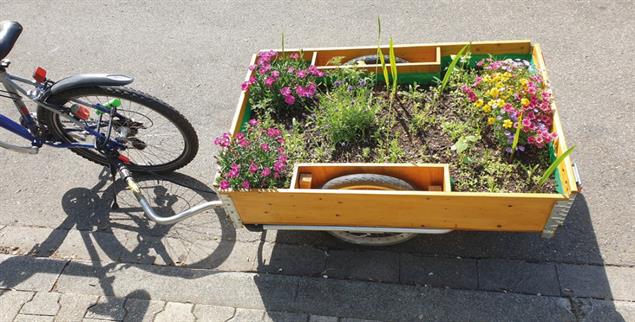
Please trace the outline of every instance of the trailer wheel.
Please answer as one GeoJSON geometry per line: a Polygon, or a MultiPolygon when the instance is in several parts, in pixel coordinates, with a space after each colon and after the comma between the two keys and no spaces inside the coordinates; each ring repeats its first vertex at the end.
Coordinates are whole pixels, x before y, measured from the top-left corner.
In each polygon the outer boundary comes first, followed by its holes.
{"type": "MultiPolygon", "coordinates": [[[[403,180],[390,176],[374,174],[352,174],[338,177],[330,180],[323,185],[321,189],[361,190],[415,190],[410,184],[403,180]]],[[[330,234],[342,241],[358,245],[369,246],[388,246],[402,243],[411,239],[417,234],[405,233],[372,233],[341,231],[329,231],[330,234]]]]}

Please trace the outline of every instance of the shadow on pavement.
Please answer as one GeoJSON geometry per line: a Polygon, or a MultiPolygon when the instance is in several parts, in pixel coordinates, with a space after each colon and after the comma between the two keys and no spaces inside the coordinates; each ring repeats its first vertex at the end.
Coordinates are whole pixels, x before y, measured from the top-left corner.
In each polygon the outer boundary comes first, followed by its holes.
{"type": "MultiPolygon", "coordinates": [[[[352,245],[337,241],[326,234],[317,232],[278,231],[273,249],[266,255],[266,263],[261,260],[259,272],[274,272],[281,267],[292,267],[301,255],[290,256],[287,244],[309,245],[326,251],[323,270],[304,273],[323,279],[314,283],[327,284],[333,278],[348,280],[371,281],[427,287],[423,291],[434,289],[450,289],[487,291],[491,294],[543,295],[567,298],[571,306],[571,313],[578,319],[610,321],[625,321],[612,302],[613,296],[585,197],[579,194],[564,224],[552,239],[542,239],[539,233],[455,232],[444,235],[421,235],[403,244],[389,247],[371,248],[352,245]],[[591,309],[590,305],[597,305],[601,302],[601,306],[591,309]]],[[[346,298],[344,302],[336,287],[323,292],[307,292],[316,296],[305,300],[330,304],[322,314],[349,317],[388,320],[403,320],[416,319],[438,309],[433,307],[439,302],[419,302],[416,307],[404,306],[412,301],[396,302],[391,299],[395,294],[357,294],[367,298],[346,298]]],[[[275,309],[279,302],[261,294],[266,306],[275,309]]],[[[453,319],[455,312],[442,312],[441,319],[453,319]]],[[[264,278],[261,284],[264,292],[269,284],[264,278]]]]}
{"type": "MultiPolygon", "coordinates": [[[[83,188],[73,188],[65,193],[61,202],[63,208],[68,216],[46,239],[27,253],[38,256],[49,256],[58,250],[73,228],[80,230],[81,238],[90,259],[83,259],[73,263],[80,268],[74,272],[92,272],[99,280],[99,285],[104,295],[148,300],[152,300],[147,290],[139,289],[126,294],[116,293],[112,286],[112,279],[105,274],[116,267],[121,259],[128,259],[130,263],[153,264],[158,257],[161,263],[168,266],[176,266],[185,265],[182,258],[172,258],[162,237],[171,236],[176,237],[189,234],[196,235],[201,232],[189,230],[194,228],[180,225],[177,232],[173,232],[176,225],[158,225],[146,219],[141,208],[130,192],[126,191],[122,180],[109,185],[109,171],[105,168],[100,174],[97,183],[91,189],[83,188]],[[132,247],[117,239],[122,234],[128,234],[128,240],[135,237],[132,247]],[[116,192],[119,208],[111,209],[113,201],[113,191],[116,192]]],[[[205,201],[216,200],[216,195],[203,183],[183,174],[174,173],[167,176],[135,175],[135,179],[157,213],[162,216],[170,216],[205,201]],[[196,190],[180,186],[184,184],[196,190]]],[[[11,289],[39,273],[58,274],[60,267],[53,265],[38,265],[38,269],[25,269],[25,257],[12,257],[0,263],[0,286],[5,289],[11,289]]],[[[213,249],[207,249],[205,255],[197,257],[197,261],[187,262],[187,266],[204,266],[209,269],[221,264],[232,253],[236,232],[229,224],[219,224],[222,236],[213,249]]],[[[100,302],[90,307],[88,311],[103,316],[109,316],[115,303],[110,303],[107,297],[107,302],[100,302]]],[[[153,274],[158,272],[183,278],[198,278],[204,276],[200,270],[188,275],[186,270],[152,270],[153,274]]],[[[149,305],[139,302],[135,308],[135,314],[142,316],[149,305]]],[[[221,209],[216,212],[221,222],[225,222],[225,215],[221,209]]],[[[209,270],[208,276],[214,272],[209,270]]]]}

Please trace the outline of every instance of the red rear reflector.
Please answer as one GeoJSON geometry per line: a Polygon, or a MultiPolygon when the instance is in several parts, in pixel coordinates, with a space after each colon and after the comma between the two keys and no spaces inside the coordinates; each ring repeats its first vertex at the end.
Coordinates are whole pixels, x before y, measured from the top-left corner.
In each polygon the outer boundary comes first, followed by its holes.
{"type": "Polygon", "coordinates": [[[73,115],[80,119],[84,120],[88,120],[90,117],[90,109],[82,105],[77,104],[73,104],[71,107],[71,111],[73,115]]]}
{"type": "Polygon", "coordinates": [[[118,158],[121,161],[125,164],[130,164],[130,160],[127,156],[123,155],[119,155],[118,158]]]}
{"type": "Polygon", "coordinates": [[[46,81],[46,74],[47,74],[46,70],[41,67],[38,66],[35,70],[33,74],[33,77],[37,83],[42,83],[46,81]]]}

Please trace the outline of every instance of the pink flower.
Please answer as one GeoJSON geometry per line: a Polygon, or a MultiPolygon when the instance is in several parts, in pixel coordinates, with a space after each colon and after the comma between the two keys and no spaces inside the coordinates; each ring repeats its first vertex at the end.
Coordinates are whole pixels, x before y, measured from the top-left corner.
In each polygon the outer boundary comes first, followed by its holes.
{"type": "Polygon", "coordinates": [[[271,128],[267,129],[267,134],[268,136],[273,138],[278,136],[281,135],[282,132],[278,129],[274,128],[271,128]]]}
{"type": "Polygon", "coordinates": [[[280,72],[276,70],[277,71],[274,71],[271,73],[272,77],[277,78],[281,77],[280,76],[280,72]]]}
{"type": "Polygon", "coordinates": [[[284,87],[280,89],[280,93],[284,96],[290,96],[292,93],[290,88],[288,87],[284,87]]]}
{"type": "Polygon", "coordinates": [[[248,123],[250,126],[254,126],[254,127],[258,125],[258,121],[255,119],[250,119],[248,122],[248,123]]]}
{"type": "Polygon", "coordinates": [[[279,172],[283,171],[286,166],[286,162],[284,162],[279,160],[275,162],[273,167],[274,169],[274,171],[279,172]]]}
{"type": "Polygon", "coordinates": [[[296,100],[294,96],[290,95],[286,96],[284,98],[285,103],[289,105],[293,105],[294,104],[296,100]]]}
{"type": "Polygon", "coordinates": [[[226,189],[230,188],[230,183],[226,180],[222,180],[220,183],[220,188],[222,189],[226,189]]]}
{"type": "Polygon", "coordinates": [[[256,69],[256,65],[253,64],[249,66],[249,70],[252,71],[256,69]]]}
{"type": "Polygon", "coordinates": [[[245,189],[250,189],[250,184],[248,180],[244,180],[242,184],[242,188],[245,189]]]}
{"type": "Polygon", "coordinates": [[[238,145],[243,148],[247,147],[249,145],[249,141],[245,139],[243,139],[238,141],[238,145]]]}
{"type": "Polygon", "coordinates": [[[277,78],[271,77],[267,77],[264,82],[266,86],[270,87],[275,83],[276,79],[277,78]]]}
{"type": "Polygon", "coordinates": [[[307,69],[308,73],[309,73],[314,76],[320,77],[324,76],[324,73],[322,71],[318,70],[316,66],[312,65],[307,69]]]}
{"type": "Polygon", "coordinates": [[[296,76],[299,78],[305,78],[307,76],[307,72],[303,70],[299,70],[296,72],[296,76]]]}
{"type": "Polygon", "coordinates": [[[263,151],[268,152],[270,151],[270,148],[268,144],[266,143],[262,143],[260,146],[263,151]]]}
{"type": "Polygon", "coordinates": [[[482,77],[478,76],[475,79],[474,84],[473,82],[472,87],[476,87],[481,83],[482,79],[482,77]]]}
{"type": "Polygon", "coordinates": [[[271,173],[271,169],[268,167],[264,167],[262,170],[261,175],[262,177],[266,177],[270,175],[271,173]]]}
{"type": "Polygon", "coordinates": [[[225,133],[220,137],[219,137],[214,140],[214,144],[219,146],[225,148],[229,146],[231,142],[231,137],[229,133],[225,133]]]}
{"type": "Polygon", "coordinates": [[[269,64],[265,64],[267,65],[263,65],[259,68],[258,72],[263,75],[269,71],[271,67],[269,64]]]}
{"type": "Polygon", "coordinates": [[[252,172],[252,174],[257,172],[258,168],[258,166],[254,163],[252,162],[249,167],[249,169],[248,169],[251,174],[252,172]]]}
{"type": "Polygon", "coordinates": [[[293,59],[297,60],[300,56],[299,53],[293,53],[288,56],[292,59],[293,59]]]}
{"type": "Polygon", "coordinates": [[[244,92],[245,91],[249,88],[250,84],[246,81],[241,84],[241,88],[244,92]]]}
{"type": "Polygon", "coordinates": [[[287,71],[290,75],[291,74],[294,73],[295,69],[294,67],[289,67],[287,71]]]}
{"type": "Polygon", "coordinates": [[[234,164],[233,163],[230,167],[230,171],[228,173],[228,177],[230,178],[234,178],[238,176],[240,171],[240,165],[234,164]]]}
{"type": "MultiPolygon", "coordinates": [[[[285,151],[284,147],[278,147],[277,152],[281,154],[285,153],[285,151]]],[[[282,138],[279,138],[279,140],[282,139],[283,142],[278,142],[280,143],[282,143],[280,144],[284,143],[284,139],[282,138]]]]}
{"type": "Polygon", "coordinates": [[[315,95],[316,89],[316,85],[314,83],[310,83],[308,87],[306,87],[305,91],[306,97],[312,97],[315,95]]]}

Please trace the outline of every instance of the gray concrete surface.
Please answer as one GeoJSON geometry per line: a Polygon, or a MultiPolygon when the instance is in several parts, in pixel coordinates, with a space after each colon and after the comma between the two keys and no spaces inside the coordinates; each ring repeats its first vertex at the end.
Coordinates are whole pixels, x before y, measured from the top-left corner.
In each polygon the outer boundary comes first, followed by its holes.
{"type": "MultiPolygon", "coordinates": [[[[176,179],[203,187],[211,183],[213,175],[213,138],[228,129],[249,57],[260,48],[279,47],[280,32],[284,31],[288,47],[371,45],[375,40],[376,17],[381,14],[385,40],[390,34],[397,43],[507,39],[531,39],[542,45],[568,143],[578,146],[572,156],[581,169],[585,191],[554,238],[546,241],[533,234],[455,232],[442,236],[421,236],[405,244],[374,251],[343,244],[322,233],[254,232],[234,231],[221,214],[210,212],[170,227],[157,227],[143,220],[131,197],[119,192],[120,203],[127,211],[108,211],[111,190],[121,190],[100,176],[101,168],[62,150],[45,149],[36,157],[0,151],[0,253],[0,303],[2,320],[29,319],[29,301],[59,297],[58,320],[101,318],[137,320],[168,316],[189,302],[191,317],[218,312],[232,317],[255,316],[274,321],[349,318],[392,320],[554,320],[621,321],[635,320],[635,226],[632,191],[635,153],[630,144],[635,132],[635,79],[631,66],[635,58],[635,5],[633,1],[606,1],[510,2],[506,1],[380,2],[272,2],[230,1],[215,2],[149,1],[114,2],[80,1],[37,2],[0,0],[0,18],[20,21],[26,28],[11,55],[11,72],[27,76],[40,64],[55,79],[78,72],[118,72],[136,77],[134,87],[157,96],[181,110],[197,129],[201,143],[199,155],[176,179]],[[62,294],[34,296],[38,292],[62,294]]],[[[179,198],[173,209],[177,211],[215,196],[178,187],[166,181],[149,178],[141,182],[146,188],[160,183],[179,198]]],[[[0,111],[11,115],[12,105],[0,100],[0,111]]],[[[47,321],[50,310],[34,316],[47,321]]]]}

